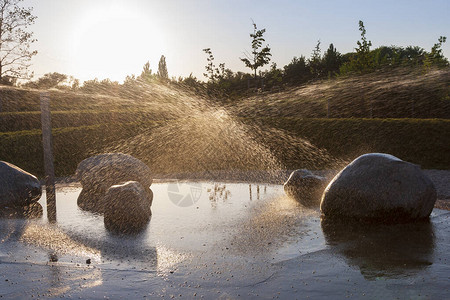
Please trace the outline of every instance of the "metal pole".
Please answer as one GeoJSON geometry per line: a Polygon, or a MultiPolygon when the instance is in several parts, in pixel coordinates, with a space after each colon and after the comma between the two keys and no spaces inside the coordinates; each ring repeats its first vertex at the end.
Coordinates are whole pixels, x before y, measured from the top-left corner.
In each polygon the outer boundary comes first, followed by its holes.
{"type": "Polygon", "coordinates": [[[55,182],[54,163],[52,147],[51,121],[50,108],[50,101],[48,92],[43,92],[40,96],[41,112],[42,134],[42,138],[44,158],[45,178],[46,193],[47,203],[47,215],[49,222],[56,222],[56,203],[55,182]]]}

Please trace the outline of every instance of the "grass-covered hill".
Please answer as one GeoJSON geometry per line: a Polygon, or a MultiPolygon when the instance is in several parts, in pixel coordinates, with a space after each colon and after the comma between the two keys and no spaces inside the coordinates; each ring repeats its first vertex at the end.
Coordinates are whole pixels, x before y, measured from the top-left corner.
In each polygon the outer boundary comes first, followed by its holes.
{"type": "MultiPolygon", "coordinates": [[[[429,168],[450,169],[449,70],[435,70],[425,74],[410,72],[377,73],[317,82],[277,93],[263,93],[225,104],[219,101],[198,96],[188,89],[169,83],[143,84],[125,94],[109,95],[53,90],[49,91],[51,102],[55,163],[57,176],[71,175],[80,161],[88,156],[106,151],[119,151],[131,154],[143,160],[158,174],[232,169],[317,168],[338,168],[358,155],[367,152],[387,152],[429,168]],[[405,115],[410,118],[398,118],[405,115]]],[[[9,87],[0,87],[0,160],[9,161],[39,176],[43,175],[39,97],[42,91],[9,87]]]]}
{"type": "Polygon", "coordinates": [[[318,81],[276,93],[259,94],[230,105],[239,115],[253,117],[257,116],[274,117],[339,118],[450,118],[450,68],[435,69],[425,73],[423,69],[411,68],[394,68],[381,70],[367,74],[355,76],[339,77],[335,79],[318,81]]]}

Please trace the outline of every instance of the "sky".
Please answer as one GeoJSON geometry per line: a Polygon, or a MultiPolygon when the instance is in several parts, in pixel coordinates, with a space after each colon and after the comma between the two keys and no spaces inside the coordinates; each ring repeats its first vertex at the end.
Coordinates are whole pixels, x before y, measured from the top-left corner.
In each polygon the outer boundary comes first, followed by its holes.
{"type": "Polygon", "coordinates": [[[217,65],[223,63],[232,70],[250,72],[240,59],[251,48],[249,35],[252,31],[252,19],[260,29],[266,28],[265,39],[271,49],[272,59],[280,68],[289,63],[294,56],[310,56],[319,39],[324,52],[332,42],[341,54],[353,51],[360,36],[358,21],[363,21],[373,48],[385,45],[407,46],[411,45],[424,47],[428,52],[441,35],[449,38],[443,48],[445,57],[450,59],[450,0],[379,0],[375,1],[361,0],[337,0],[333,1],[305,0],[159,0],[25,0],[22,6],[33,7],[33,14],[38,17],[34,25],[29,28],[38,40],[33,46],[39,52],[32,60],[31,70],[35,73],[34,80],[49,72],[57,72],[73,76],[83,81],[96,78],[100,80],[107,78],[121,82],[129,75],[139,75],[148,60],[155,73],[161,54],[165,56],[170,77],[186,77],[191,74],[202,80],[207,56],[201,49],[211,48],[217,65]]]}

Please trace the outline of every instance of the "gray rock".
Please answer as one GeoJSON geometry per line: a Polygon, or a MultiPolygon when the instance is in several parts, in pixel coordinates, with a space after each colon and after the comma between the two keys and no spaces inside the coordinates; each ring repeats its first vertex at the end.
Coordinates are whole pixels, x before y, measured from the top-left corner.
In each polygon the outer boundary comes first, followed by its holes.
{"type": "Polygon", "coordinates": [[[80,193],[77,199],[77,204],[79,208],[86,211],[103,214],[104,212],[104,205],[103,201],[105,196],[105,193],[100,193],[95,191],[91,191],[85,188],[83,188],[80,193]]]}
{"type": "Polygon", "coordinates": [[[309,206],[319,205],[321,198],[323,192],[326,186],[328,181],[325,177],[315,175],[308,170],[304,169],[300,169],[292,172],[289,178],[284,184],[284,190],[287,195],[292,198],[301,203],[302,205],[309,206]]]}
{"type": "Polygon", "coordinates": [[[40,199],[42,191],[41,185],[38,179],[33,175],[8,162],[0,161],[0,207],[11,206],[26,206],[38,201],[40,199]]]}
{"type": "Polygon", "coordinates": [[[129,181],[139,181],[145,188],[149,188],[152,182],[152,175],[148,166],[138,159],[126,154],[120,153],[107,153],[88,158],[79,163],[75,174],[77,178],[81,183],[84,189],[88,190],[91,193],[103,194],[113,185],[129,181]]]}
{"type": "Polygon", "coordinates": [[[327,187],[323,194],[320,206],[323,217],[330,218],[356,219],[362,220],[393,223],[426,218],[430,215],[436,201],[436,190],[432,182],[422,171],[418,165],[403,161],[389,154],[369,153],[357,158],[336,175],[327,187]]]}
{"type": "Polygon", "coordinates": [[[123,233],[132,233],[141,231],[146,226],[150,219],[151,213],[151,207],[153,196],[151,190],[147,191],[139,182],[134,181],[130,181],[123,184],[111,186],[108,190],[104,198],[104,222],[107,229],[111,231],[123,233]]]}

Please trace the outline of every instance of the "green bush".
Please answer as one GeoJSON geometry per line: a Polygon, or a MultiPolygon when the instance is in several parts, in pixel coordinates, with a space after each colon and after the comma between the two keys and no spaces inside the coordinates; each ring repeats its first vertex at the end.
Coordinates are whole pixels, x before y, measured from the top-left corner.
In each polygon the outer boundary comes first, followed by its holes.
{"type": "Polygon", "coordinates": [[[425,168],[433,168],[450,169],[450,120],[436,119],[328,119],[266,118],[259,121],[266,126],[274,127],[288,131],[295,136],[305,138],[318,147],[326,149],[332,155],[347,160],[351,160],[362,154],[370,152],[380,152],[392,154],[404,160],[418,164],[425,168]]]}
{"type": "MultiPolygon", "coordinates": [[[[88,126],[84,126],[72,128],[57,128],[52,130],[53,140],[53,149],[55,164],[55,170],[56,176],[70,176],[74,173],[79,162],[88,157],[103,152],[108,147],[112,145],[119,140],[124,139],[137,133],[143,128],[142,124],[136,123],[123,124],[111,126],[108,124],[88,126]]],[[[41,130],[32,130],[28,131],[23,131],[0,133],[0,160],[7,161],[12,163],[27,171],[40,177],[44,175],[42,143],[42,137],[41,130]]]]}
{"type": "MultiPolygon", "coordinates": [[[[434,119],[307,119],[285,118],[260,118],[256,119],[246,118],[241,122],[269,129],[281,129],[295,137],[307,140],[317,148],[325,150],[334,157],[349,161],[364,153],[371,152],[382,152],[392,154],[404,160],[418,164],[425,168],[450,169],[450,120],[434,119]]],[[[141,122],[110,125],[106,124],[68,128],[57,128],[53,130],[53,138],[56,176],[66,176],[74,174],[78,163],[85,158],[105,151],[113,146],[125,143],[128,139],[141,133],[152,135],[152,129],[169,123],[141,122]]],[[[0,160],[8,161],[38,176],[43,176],[43,159],[41,135],[41,130],[23,131],[0,133],[0,160]]],[[[288,169],[304,168],[305,159],[288,153],[288,145],[274,138],[263,141],[268,148],[277,148],[276,154],[288,169]]],[[[150,166],[155,170],[165,170],[164,166],[150,166]]],[[[143,159],[136,153],[128,153],[143,159]]]]}
{"type": "MultiPolygon", "coordinates": [[[[128,110],[122,111],[88,111],[53,111],[51,114],[52,127],[54,128],[75,127],[96,125],[108,123],[109,124],[117,124],[133,122],[146,122],[166,119],[168,114],[156,111],[148,112],[128,110]]],[[[41,129],[41,112],[38,111],[30,112],[10,112],[0,113],[0,132],[24,131],[25,130],[41,129]]]]}

